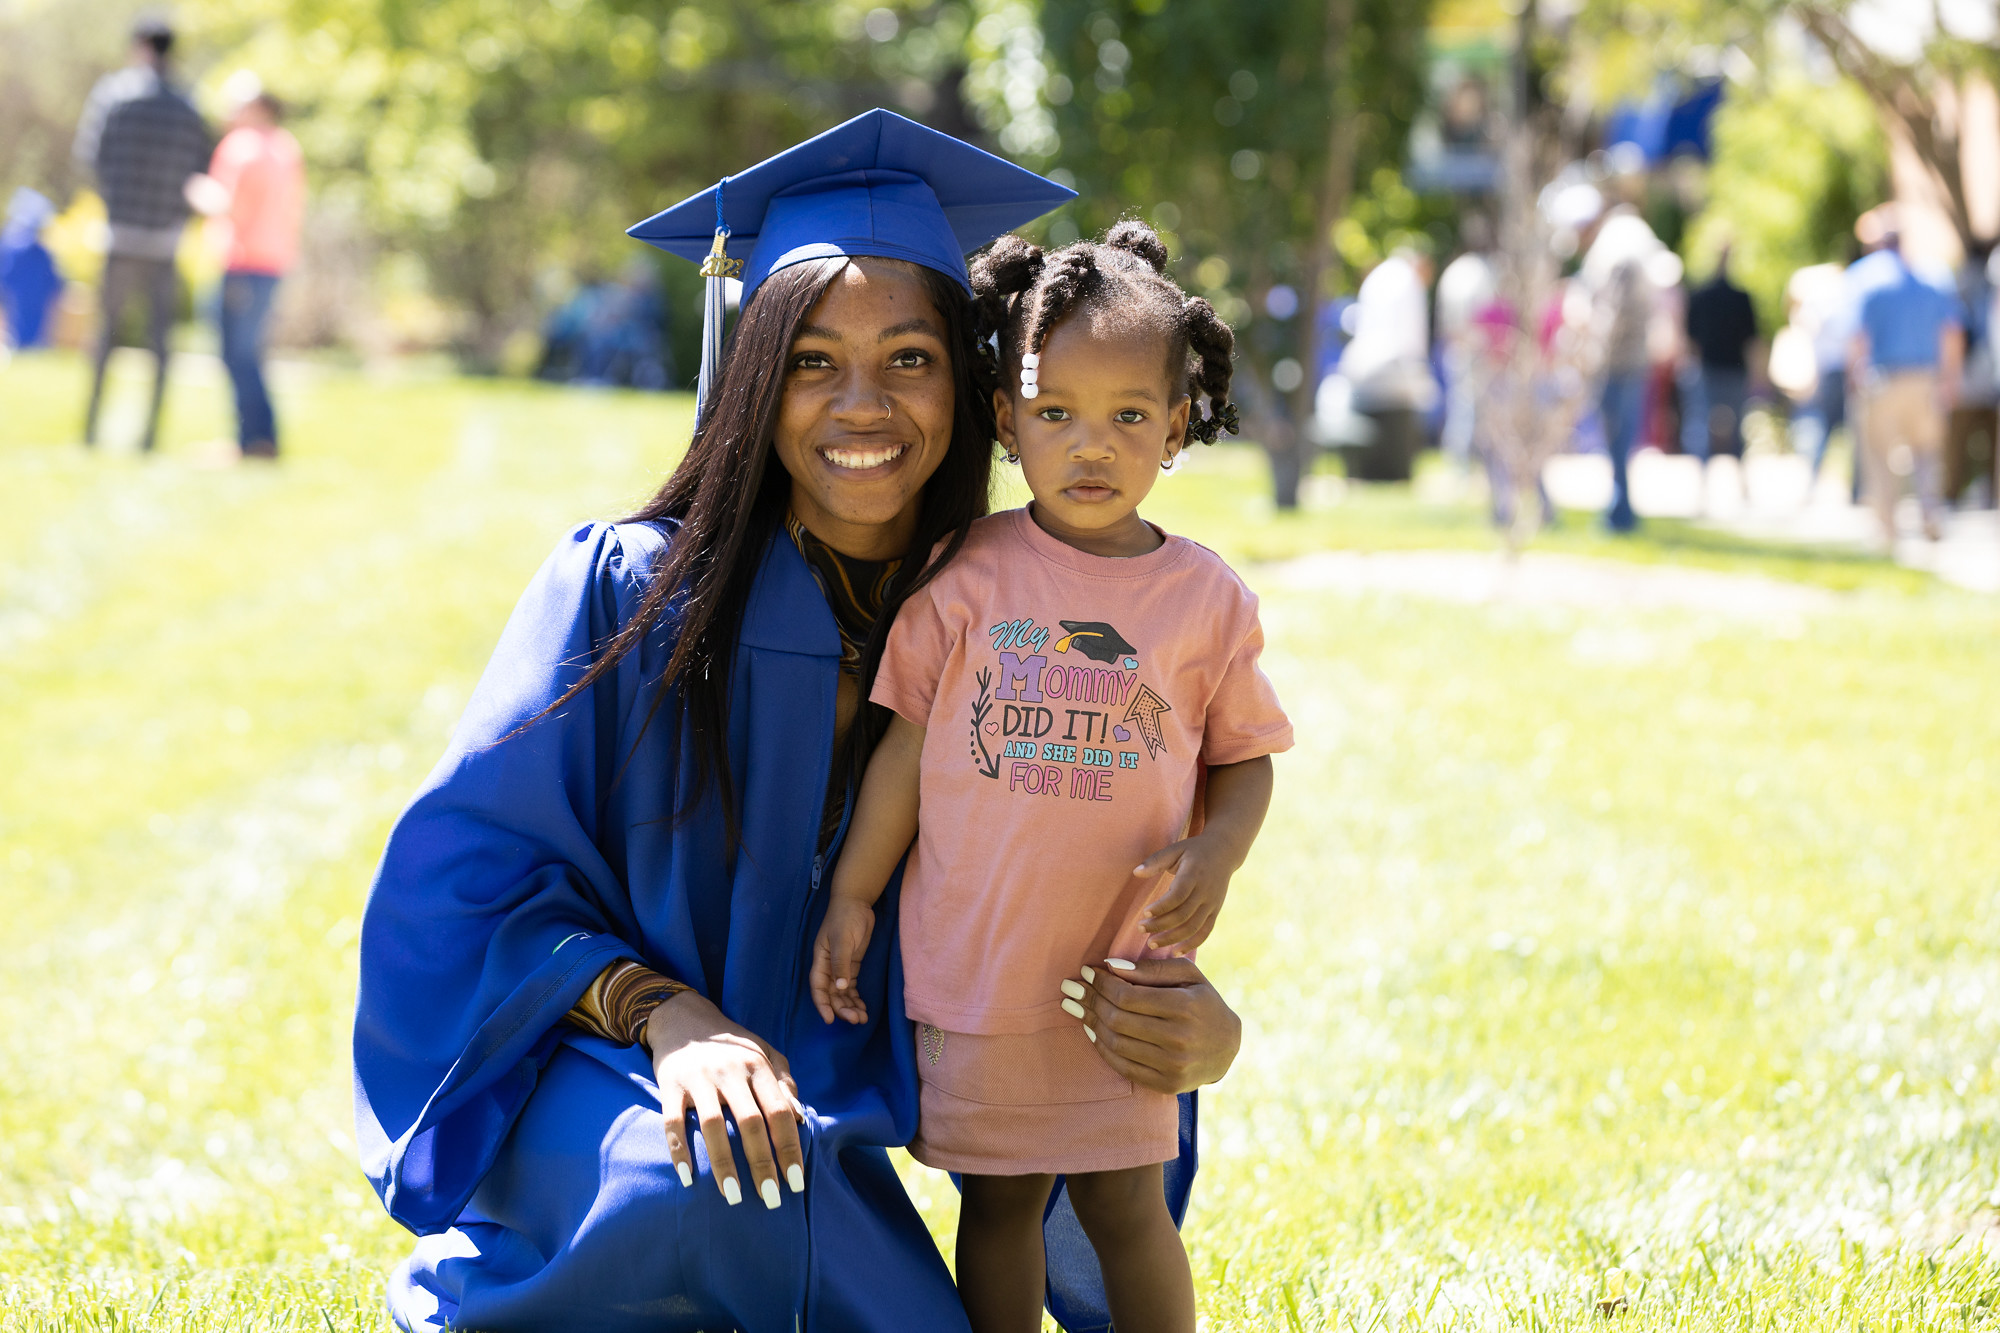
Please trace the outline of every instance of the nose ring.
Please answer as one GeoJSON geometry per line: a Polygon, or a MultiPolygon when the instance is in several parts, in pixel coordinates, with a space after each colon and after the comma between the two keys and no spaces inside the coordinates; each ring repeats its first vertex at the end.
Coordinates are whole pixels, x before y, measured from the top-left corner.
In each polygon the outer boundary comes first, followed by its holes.
{"type": "Polygon", "coordinates": [[[885,397],[883,404],[885,410],[884,421],[890,420],[893,416],[893,402],[885,397]]]}

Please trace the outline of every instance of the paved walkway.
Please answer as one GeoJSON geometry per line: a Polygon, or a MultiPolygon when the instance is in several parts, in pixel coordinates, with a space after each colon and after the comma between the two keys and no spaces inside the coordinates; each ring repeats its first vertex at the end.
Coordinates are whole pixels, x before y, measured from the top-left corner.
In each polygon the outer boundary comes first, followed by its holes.
{"type": "MultiPolygon", "coordinates": [[[[1874,550],[1881,540],[1871,511],[1850,504],[1845,476],[1826,475],[1812,486],[1806,459],[1796,456],[1753,456],[1743,468],[1733,459],[1714,459],[1705,480],[1697,460],[1643,449],[1631,462],[1633,504],[1642,516],[1698,519],[1708,526],[1760,540],[1874,550]]],[[[2000,512],[1987,508],[1948,515],[1942,540],[1932,543],[1922,536],[1914,500],[1904,499],[1893,556],[1901,564],[1931,572],[1944,581],[1979,592],[2000,594],[2000,512]]],[[[1552,496],[1562,508],[1602,509],[1609,504],[1610,464],[1602,455],[1567,455],[1552,461],[1545,476],[1552,496]]]]}

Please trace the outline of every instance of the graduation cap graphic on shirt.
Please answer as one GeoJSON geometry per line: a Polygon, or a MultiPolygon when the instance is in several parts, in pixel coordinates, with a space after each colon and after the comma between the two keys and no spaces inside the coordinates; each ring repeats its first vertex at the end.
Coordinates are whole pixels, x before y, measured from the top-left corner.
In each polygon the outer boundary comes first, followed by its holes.
{"type": "Polygon", "coordinates": [[[970,292],[966,253],[1076,197],[1074,191],[964,142],[883,109],[876,108],[724,180],[629,229],[628,235],[700,264],[708,283],[700,396],[703,407],[720,358],[724,280],[740,278],[746,308],[765,279],[782,268],[820,258],[870,256],[908,261],[943,273],[970,292]]]}
{"type": "Polygon", "coordinates": [[[1121,655],[1137,653],[1137,649],[1123,638],[1115,628],[1106,622],[1096,621],[1080,622],[1064,620],[1059,623],[1067,634],[1053,645],[1053,651],[1068,652],[1073,647],[1089,659],[1108,664],[1115,664],[1121,655]]]}

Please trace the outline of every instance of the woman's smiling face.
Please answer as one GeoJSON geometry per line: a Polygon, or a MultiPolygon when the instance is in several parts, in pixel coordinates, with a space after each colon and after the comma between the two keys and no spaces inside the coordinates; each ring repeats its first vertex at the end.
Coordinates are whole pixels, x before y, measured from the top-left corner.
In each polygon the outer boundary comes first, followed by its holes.
{"type": "Polygon", "coordinates": [[[792,478],[792,507],[808,530],[840,552],[863,560],[903,557],[915,527],[922,491],[950,447],[955,411],[954,378],[944,322],[915,267],[894,260],[851,259],[829,285],[796,334],[788,354],[774,442],[778,458],[792,478]]]}

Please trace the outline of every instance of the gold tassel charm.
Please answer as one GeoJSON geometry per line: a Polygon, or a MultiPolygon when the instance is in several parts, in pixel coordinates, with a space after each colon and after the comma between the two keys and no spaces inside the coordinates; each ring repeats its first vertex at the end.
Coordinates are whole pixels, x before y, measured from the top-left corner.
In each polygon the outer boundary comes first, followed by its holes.
{"type": "Polygon", "coordinates": [[[711,251],[701,266],[700,273],[705,280],[703,332],[697,390],[697,429],[704,423],[711,408],[711,393],[719,377],[725,318],[725,289],[727,279],[740,279],[745,261],[728,257],[726,247],[731,231],[720,224],[721,206],[718,186],[718,224],[711,251]]]}
{"type": "Polygon", "coordinates": [[[715,234],[712,249],[700,269],[700,275],[704,278],[740,278],[744,268],[744,260],[727,257],[726,244],[731,233],[725,229],[718,229],[715,234]]]}

